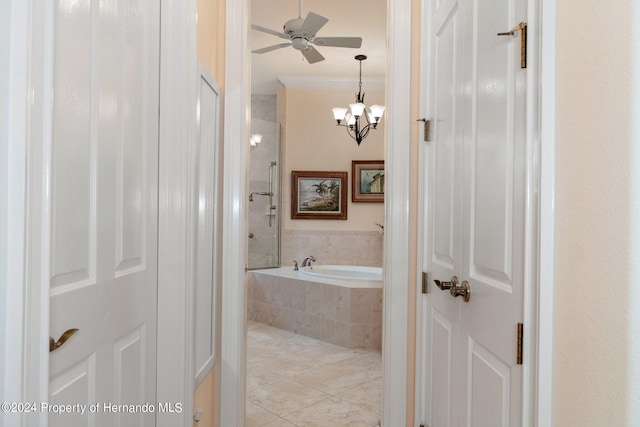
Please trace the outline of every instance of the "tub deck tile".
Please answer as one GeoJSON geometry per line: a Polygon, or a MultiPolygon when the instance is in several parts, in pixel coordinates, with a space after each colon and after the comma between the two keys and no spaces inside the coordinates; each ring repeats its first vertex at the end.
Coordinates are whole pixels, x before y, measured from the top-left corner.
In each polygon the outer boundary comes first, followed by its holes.
{"type": "Polygon", "coordinates": [[[364,282],[351,282],[349,286],[342,286],[343,282],[327,279],[309,278],[287,267],[273,269],[250,271],[248,282],[248,311],[249,319],[297,333],[349,348],[381,349],[382,313],[382,289],[364,282]]]}

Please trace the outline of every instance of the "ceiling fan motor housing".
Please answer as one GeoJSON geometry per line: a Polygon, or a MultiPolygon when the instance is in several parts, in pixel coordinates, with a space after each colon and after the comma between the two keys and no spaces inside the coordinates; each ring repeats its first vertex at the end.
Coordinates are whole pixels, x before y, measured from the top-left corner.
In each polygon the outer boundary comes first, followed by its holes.
{"type": "Polygon", "coordinates": [[[288,21],[284,24],[283,29],[284,34],[291,36],[298,35],[303,36],[301,28],[303,23],[304,23],[305,19],[299,18],[295,18],[297,19],[292,19],[288,21]]]}

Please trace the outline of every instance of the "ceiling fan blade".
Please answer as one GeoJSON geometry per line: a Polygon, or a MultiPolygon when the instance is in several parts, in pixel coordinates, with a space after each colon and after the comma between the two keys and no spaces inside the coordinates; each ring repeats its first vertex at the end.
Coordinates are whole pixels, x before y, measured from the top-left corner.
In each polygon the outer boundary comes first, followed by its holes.
{"type": "Polygon", "coordinates": [[[322,16],[314,13],[310,11],[301,26],[301,31],[306,32],[313,36],[317,33],[317,31],[325,25],[329,21],[328,18],[322,16]]]}
{"type": "Polygon", "coordinates": [[[283,33],[278,32],[258,25],[252,24],[251,27],[252,29],[270,34],[274,35],[281,38],[289,40],[291,38],[290,37],[283,33]]]}
{"type": "Polygon", "coordinates": [[[281,43],[283,44],[279,44],[266,47],[258,49],[252,51],[252,53],[255,53],[260,54],[269,52],[278,49],[290,46],[292,44],[290,43],[281,43]]]}
{"type": "Polygon", "coordinates": [[[362,37],[319,37],[321,38],[316,38],[311,42],[319,46],[337,47],[352,48],[360,48],[362,44],[362,37]]]}
{"type": "Polygon", "coordinates": [[[306,49],[302,50],[302,52],[304,56],[310,64],[316,63],[321,61],[325,59],[314,47],[310,46],[309,45],[306,49]]]}

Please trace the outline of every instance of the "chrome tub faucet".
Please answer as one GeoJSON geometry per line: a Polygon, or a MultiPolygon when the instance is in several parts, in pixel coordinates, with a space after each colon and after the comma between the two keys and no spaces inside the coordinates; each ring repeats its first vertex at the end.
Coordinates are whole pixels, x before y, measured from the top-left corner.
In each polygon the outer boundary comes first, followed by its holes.
{"type": "Polygon", "coordinates": [[[310,255],[311,256],[307,256],[302,262],[301,266],[303,267],[307,267],[307,266],[311,267],[311,263],[316,261],[316,258],[310,255]]]}

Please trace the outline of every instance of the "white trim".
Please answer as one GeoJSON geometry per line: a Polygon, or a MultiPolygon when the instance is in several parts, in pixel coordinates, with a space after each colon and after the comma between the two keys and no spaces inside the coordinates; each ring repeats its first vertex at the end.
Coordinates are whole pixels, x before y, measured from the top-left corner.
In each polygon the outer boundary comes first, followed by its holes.
{"type": "MultiPolygon", "coordinates": [[[[428,326],[423,322],[427,301],[418,291],[416,301],[416,338],[415,349],[416,355],[415,360],[414,417],[414,426],[426,423],[428,413],[422,402],[426,402],[427,366],[423,356],[427,349],[427,342],[421,338],[428,326]]],[[[429,119],[431,113],[429,109],[430,89],[429,85],[431,44],[426,42],[430,30],[431,2],[422,0],[420,7],[420,63],[419,112],[419,117],[429,119]]],[[[426,167],[418,167],[418,210],[424,212],[428,212],[428,188],[425,184],[428,171],[429,145],[420,141],[418,150],[419,164],[426,167]]],[[[427,255],[425,251],[425,245],[418,243],[417,248],[417,266],[416,277],[420,278],[427,264],[427,255]]],[[[427,224],[423,215],[418,215],[418,236],[426,236],[427,224]]]]}
{"type": "Polygon", "coordinates": [[[195,0],[161,0],[160,112],[158,254],[157,402],[181,402],[185,410],[181,413],[166,413],[157,415],[156,426],[192,425],[191,412],[194,386],[192,334],[193,317],[192,288],[193,253],[192,230],[193,150],[196,134],[197,67],[196,38],[197,5],[195,0]]]}
{"type": "MultiPolygon", "coordinates": [[[[411,10],[411,0],[388,0],[389,50],[387,80],[387,102],[389,107],[387,133],[387,157],[388,177],[386,181],[388,196],[385,206],[387,229],[385,235],[385,277],[383,358],[384,362],[383,395],[383,426],[405,426],[406,418],[408,338],[406,332],[408,324],[409,284],[408,260],[409,254],[409,176],[410,154],[410,118],[411,10]]],[[[222,336],[222,376],[221,425],[242,427],[244,423],[245,400],[246,301],[244,268],[246,260],[246,210],[245,206],[248,139],[249,67],[247,36],[247,23],[248,9],[247,0],[227,0],[227,42],[225,95],[225,127],[224,152],[226,177],[224,193],[224,240],[222,321],[224,326],[222,336]]]]}
{"type": "Polygon", "coordinates": [[[411,84],[411,44],[412,29],[411,14],[412,0],[388,0],[388,42],[386,100],[388,107],[386,145],[386,165],[387,169],[385,207],[386,225],[384,247],[385,266],[384,270],[383,369],[383,403],[382,426],[406,426],[408,337],[406,333],[408,326],[409,286],[409,271],[408,267],[410,252],[409,244],[410,160],[411,84]]]}
{"type": "Polygon", "coordinates": [[[213,144],[213,158],[208,166],[213,169],[214,185],[212,194],[208,195],[212,197],[211,209],[213,210],[213,219],[212,224],[214,235],[214,239],[212,243],[212,263],[211,268],[214,274],[212,278],[212,295],[206,318],[210,319],[206,329],[201,330],[207,336],[198,336],[198,322],[196,304],[199,283],[194,279],[193,291],[194,309],[193,343],[194,359],[194,390],[203,381],[218,360],[217,332],[218,328],[218,288],[220,284],[219,271],[221,264],[218,260],[221,249],[219,244],[222,240],[218,235],[221,228],[217,226],[219,221],[218,208],[221,194],[219,182],[223,175],[221,171],[222,163],[220,159],[221,150],[220,141],[220,105],[221,89],[215,80],[208,72],[202,63],[198,61],[197,107],[196,126],[196,149],[194,149],[194,186],[192,207],[193,224],[192,231],[194,253],[193,266],[194,275],[198,275],[197,268],[198,235],[200,231],[197,225],[198,221],[199,190],[196,186],[208,184],[198,182],[201,170],[199,163],[201,156],[203,142],[202,138],[202,110],[203,86],[207,85],[215,97],[215,115],[213,119],[215,132],[213,144]],[[200,338],[206,343],[210,338],[212,344],[206,359],[200,366],[196,365],[198,356],[197,351],[200,338]]]}
{"type": "MultiPolygon", "coordinates": [[[[319,76],[315,77],[309,76],[279,76],[277,80],[289,89],[329,90],[357,90],[359,81],[357,77],[323,77],[319,76]]],[[[368,78],[362,78],[363,88],[373,90],[384,90],[385,84],[385,77],[370,77],[368,78]]]]}
{"type": "Polygon", "coordinates": [[[532,427],[536,426],[537,360],[537,349],[539,275],[540,241],[539,235],[540,197],[539,187],[541,166],[539,162],[540,150],[540,75],[539,71],[540,61],[540,1],[529,1],[527,5],[527,22],[530,36],[527,49],[530,53],[527,66],[526,135],[526,204],[525,231],[523,324],[524,322],[523,375],[522,394],[523,398],[522,419],[522,426],[532,427]]]}
{"type": "Polygon", "coordinates": [[[553,311],[554,299],[553,295],[554,281],[554,201],[555,171],[555,113],[556,19],[556,0],[540,0],[540,33],[539,37],[540,59],[539,69],[540,73],[540,171],[539,266],[537,360],[536,426],[552,426],[553,418],[553,324],[554,320],[553,311]]]}
{"type": "MultiPolygon", "coordinates": [[[[0,373],[3,378],[0,393],[0,401],[7,402],[22,401],[23,343],[24,282],[25,278],[24,261],[25,232],[26,116],[26,108],[28,50],[27,45],[29,30],[28,2],[14,1],[2,3],[0,13],[7,14],[6,20],[10,23],[10,33],[0,41],[3,52],[8,52],[7,57],[0,59],[8,70],[8,80],[5,85],[9,90],[7,98],[0,101],[6,104],[7,114],[0,124],[0,144],[5,150],[4,162],[0,167],[6,168],[6,181],[0,181],[6,191],[5,217],[2,227],[6,237],[1,243],[4,247],[2,253],[5,270],[0,272],[0,297],[5,311],[0,310],[0,315],[5,315],[0,324],[5,327],[0,336],[0,361],[3,365],[0,373]]],[[[0,425],[9,425],[9,414],[0,412],[0,425]]]]}
{"type": "MultiPolygon", "coordinates": [[[[25,155],[24,160],[26,168],[24,195],[25,204],[24,221],[25,228],[23,262],[25,270],[22,293],[24,300],[24,312],[21,320],[23,337],[22,384],[22,401],[43,402],[48,400],[48,367],[50,248],[50,201],[52,130],[51,92],[53,71],[53,55],[52,38],[54,14],[51,3],[43,7],[32,0],[27,5],[29,15],[25,33],[26,54],[23,58],[25,64],[27,92],[22,95],[27,97],[28,106],[25,111],[25,155]]],[[[45,427],[48,423],[48,414],[39,412],[36,416],[23,417],[23,425],[45,427]]]]}
{"type": "MultiPolygon", "coordinates": [[[[29,82],[27,72],[30,56],[28,42],[30,38],[29,11],[29,2],[20,2],[14,1],[6,5],[3,12],[10,12],[11,32],[4,45],[10,47],[8,58],[9,78],[8,87],[10,91],[7,101],[8,107],[6,142],[7,185],[6,230],[7,234],[5,260],[6,274],[2,279],[6,288],[6,295],[4,341],[0,344],[3,354],[0,359],[4,364],[3,402],[23,401],[25,386],[24,371],[27,367],[24,356],[25,305],[26,277],[25,259],[26,235],[26,204],[27,108],[26,95],[29,82]]],[[[0,413],[0,424],[9,426],[18,425],[19,419],[15,415],[0,413]]]]}
{"type": "Polygon", "coordinates": [[[224,115],[224,138],[223,147],[225,180],[223,189],[222,314],[221,361],[222,365],[221,380],[221,404],[220,425],[242,427],[245,419],[245,397],[246,307],[245,272],[247,257],[247,211],[246,207],[250,96],[248,42],[248,0],[226,0],[225,100],[224,115]]]}

